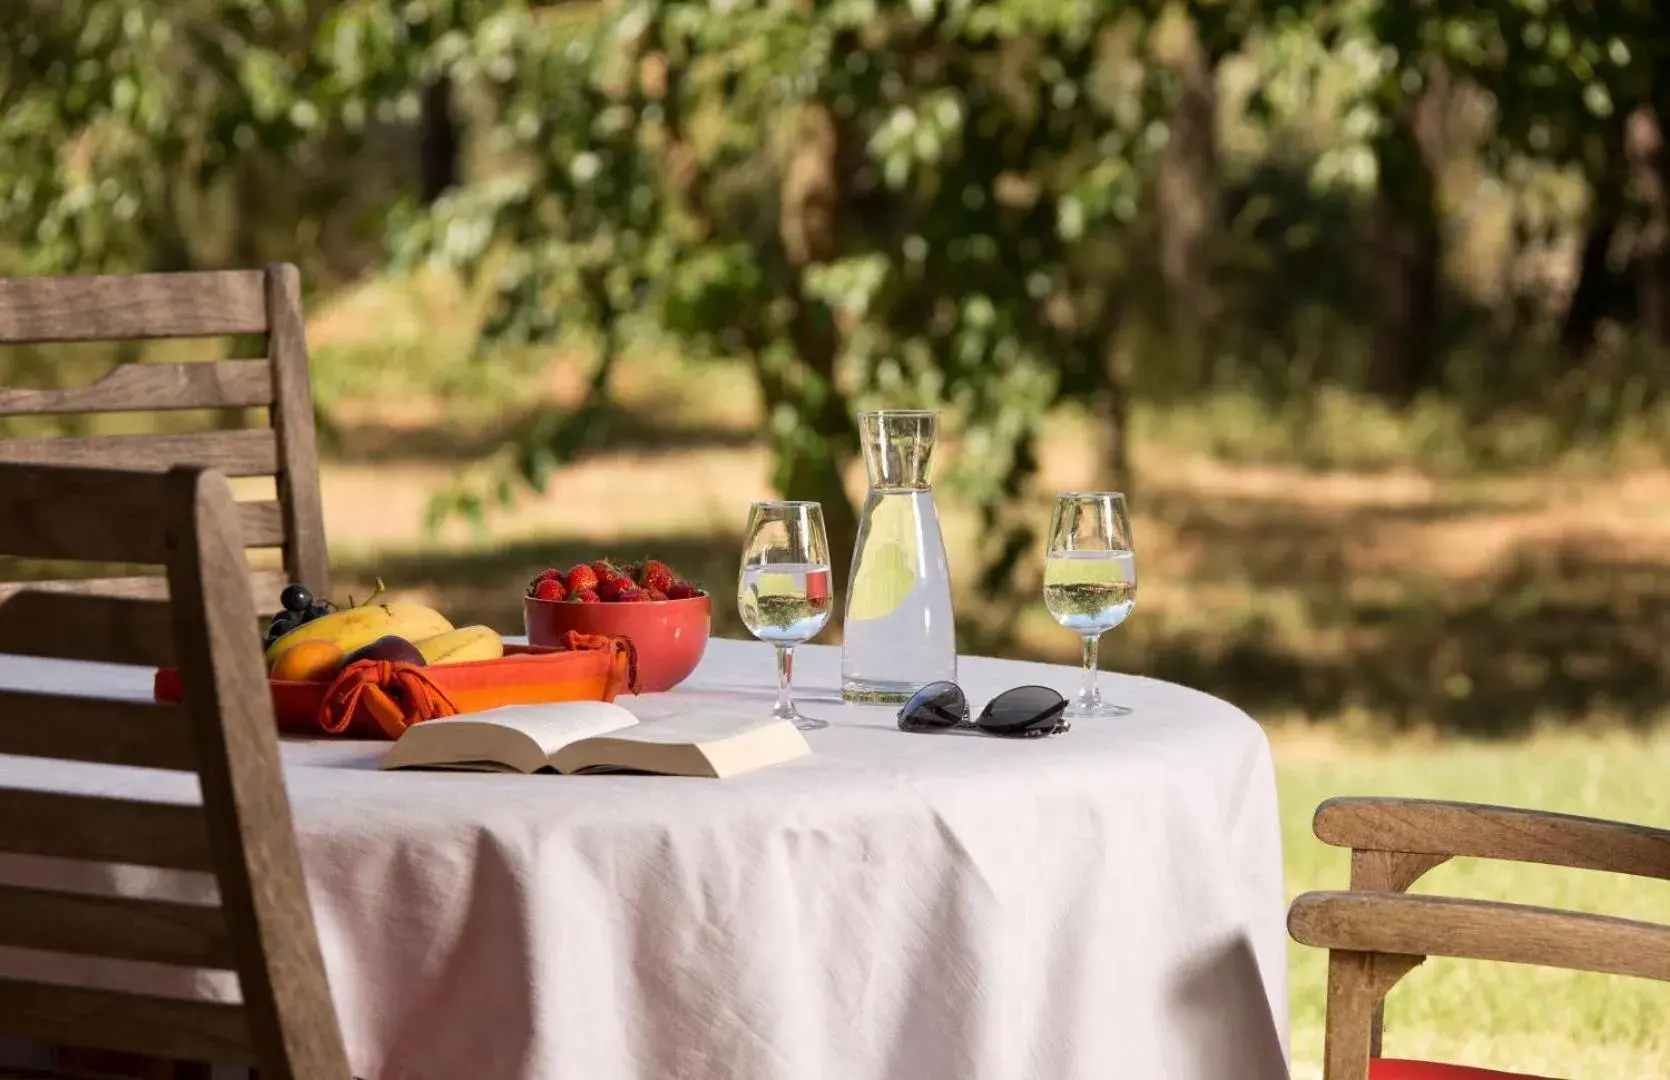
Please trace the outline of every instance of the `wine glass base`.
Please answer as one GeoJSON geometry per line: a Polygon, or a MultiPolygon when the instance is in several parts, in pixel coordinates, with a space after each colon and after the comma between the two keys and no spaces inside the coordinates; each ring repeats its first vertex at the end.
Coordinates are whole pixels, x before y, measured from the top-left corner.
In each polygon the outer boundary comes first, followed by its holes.
{"type": "Polygon", "coordinates": [[[1081,703],[1076,701],[1069,704],[1062,715],[1068,719],[1096,719],[1120,717],[1130,715],[1132,710],[1127,707],[1107,702],[1081,703]]]}

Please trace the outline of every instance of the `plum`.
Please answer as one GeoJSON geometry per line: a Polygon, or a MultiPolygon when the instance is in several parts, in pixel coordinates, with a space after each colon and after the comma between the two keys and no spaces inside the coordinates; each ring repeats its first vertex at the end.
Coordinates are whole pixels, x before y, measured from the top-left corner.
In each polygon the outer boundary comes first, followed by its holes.
{"type": "Polygon", "coordinates": [[[410,641],[397,635],[386,635],[349,654],[343,662],[344,667],[362,660],[371,660],[387,662],[409,663],[418,666],[426,666],[426,662],[420,650],[410,641]]]}

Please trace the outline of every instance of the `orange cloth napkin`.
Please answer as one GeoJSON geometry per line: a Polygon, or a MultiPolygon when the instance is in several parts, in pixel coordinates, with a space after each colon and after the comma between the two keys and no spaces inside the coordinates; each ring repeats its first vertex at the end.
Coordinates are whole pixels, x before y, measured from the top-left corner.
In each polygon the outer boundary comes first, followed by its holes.
{"type": "Polygon", "coordinates": [[[625,656],[627,676],[625,687],[629,692],[637,693],[639,688],[636,647],[629,638],[600,635],[587,635],[570,629],[563,636],[560,648],[570,651],[585,651],[610,650],[616,657],[625,656]]]}
{"type": "Polygon", "coordinates": [[[409,663],[363,660],[344,668],[327,692],[319,712],[319,725],[327,734],[341,734],[347,730],[356,713],[362,711],[371,718],[390,740],[397,739],[412,723],[457,714],[459,710],[445,692],[435,685],[424,668],[409,663]]]}

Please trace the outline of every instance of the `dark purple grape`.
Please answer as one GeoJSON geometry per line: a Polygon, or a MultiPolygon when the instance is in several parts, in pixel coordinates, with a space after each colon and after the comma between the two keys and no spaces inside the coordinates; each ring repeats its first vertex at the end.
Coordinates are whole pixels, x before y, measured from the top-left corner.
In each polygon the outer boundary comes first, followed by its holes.
{"type": "Polygon", "coordinates": [[[313,603],[313,595],[306,585],[299,583],[291,583],[285,587],[280,596],[282,607],[288,612],[305,613],[313,603]]]}
{"type": "Polygon", "coordinates": [[[288,611],[283,611],[274,615],[269,625],[266,636],[267,644],[271,643],[302,624],[302,618],[299,613],[288,611]]]}

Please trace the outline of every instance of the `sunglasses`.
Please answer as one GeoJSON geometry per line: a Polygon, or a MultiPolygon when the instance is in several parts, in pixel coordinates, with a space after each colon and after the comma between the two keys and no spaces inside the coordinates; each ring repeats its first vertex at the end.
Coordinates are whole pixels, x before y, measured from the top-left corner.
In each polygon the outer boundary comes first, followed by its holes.
{"type": "Polygon", "coordinates": [[[947,680],[923,685],[898,712],[898,727],[905,732],[922,733],[968,728],[996,737],[1029,738],[1058,734],[1070,730],[1070,725],[1061,717],[1068,702],[1059,692],[1042,686],[1023,686],[1006,691],[991,700],[971,723],[969,703],[961,688],[947,680]]]}

